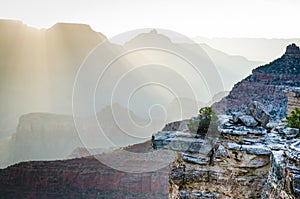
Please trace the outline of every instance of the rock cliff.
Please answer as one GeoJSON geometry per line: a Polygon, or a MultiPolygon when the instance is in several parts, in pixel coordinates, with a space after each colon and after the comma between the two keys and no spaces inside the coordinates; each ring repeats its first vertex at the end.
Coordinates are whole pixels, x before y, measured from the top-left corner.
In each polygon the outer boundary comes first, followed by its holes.
{"type": "Polygon", "coordinates": [[[300,84],[300,49],[293,43],[287,47],[286,52],[282,57],[266,65],[254,69],[252,75],[235,85],[229,95],[213,105],[214,109],[221,113],[227,113],[227,115],[218,115],[221,123],[216,131],[200,138],[197,134],[189,131],[187,127],[187,121],[177,122],[167,125],[165,129],[152,136],[152,144],[155,149],[169,149],[177,152],[177,159],[169,165],[169,199],[194,198],[241,199],[246,198],[259,199],[293,199],[300,198],[300,150],[299,129],[286,127],[286,123],[278,120],[286,116],[287,111],[299,106],[299,93],[298,88],[300,84]],[[274,121],[269,124],[269,120],[274,121]]]}
{"type": "Polygon", "coordinates": [[[204,138],[198,138],[195,134],[188,132],[187,128],[183,128],[184,123],[181,125],[177,122],[172,131],[161,131],[154,135],[152,141],[153,147],[157,149],[167,149],[177,151],[177,158],[174,162],[170,164],[169,172],[169,199],[192,198],[210,198],[227,199],[256,198],[283,199],[288,198],[295,199],[300,197],[300,167],[299,163],[300,143],[298,139],[295,139],[299,132],[298,129],[287,128],[282,124],[268,124],[267,129],[260,126],[253,127],[249,127],[242,124],[237,124],[228,116],[222,116],[222,122],[218,130],[219,134],[208,135],[204,138]],[[181,127],[181,129],[175,129],[175,126],[181,127]]]}
{"type": "Polygon", "coordinates": [[[287,98],[288,96],[288,114],[290,114],[296,107],[300,107],[300,88],[298,87],[292,87],[294,88],[290,88],[285,91],[286,93],[287,98]]]}
{"type": "Polygon", "coordinates": [[[300,198],[300,163],[299,165],[300,159],[300,140],[290,145],[287,150],[283,151],[274,151],[271,158],[272,166],[269,175],[264,194],[263,196],[266,198],[275,199],[291,199],[300,198]]]}
{"type": "Polygon", "coordinates": [[[220,102],[214,104],[213,107],[220,113],[230,113],[240,111],[244,111],[247,107],[249,103],[255,100],[263,103],[267,110],[271,116],[271,120],[278,120],[287,115],[287,97],[284,92],[287,88],[300,86],[300,53],[299,48],[294,44],[287,46],[285,54],[281,57],[270,63],[259,67],[253,70],[251,75],[236,84],[227,97],[223,98],[220,102]]]}

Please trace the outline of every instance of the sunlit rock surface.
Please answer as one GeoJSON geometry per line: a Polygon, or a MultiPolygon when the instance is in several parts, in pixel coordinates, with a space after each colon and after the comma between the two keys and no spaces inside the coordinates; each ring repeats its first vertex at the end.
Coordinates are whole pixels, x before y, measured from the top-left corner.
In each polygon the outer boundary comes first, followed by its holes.
{"type": "MultiPolygon", "coordinates": [[[[170,164],[169,183],[169,198],[173,199],[186,198],[236,198],[267,198],[271,199],[280,198],[289,198],[294,199],[299,198],[299,187],[300,167],[299,163],[300,153],[300,142],[296,138],[291,138],[289,133],[284,134],[283,132],[299,132],[290,128],[285,128],[284,123],[270,124],[267,129],[260,126],[250,127],[243,124],[234,124],[231,116],[222,116],[223,121],[219,128],[219,137],[208,135],[203,139],[198,138],[196,135],[187,131],[179,131],[174,128],[170,131],[161,131],[154,135],[152,139],[152,146],[157,149],[168,149],[177,151],[177,158],[174,162],[170,164]],[[273,128],[269,127],[273,124],[273,128]]],[[[184,123],[177,122],[172,125],[174,125],[183,127],[184,123]]]]}

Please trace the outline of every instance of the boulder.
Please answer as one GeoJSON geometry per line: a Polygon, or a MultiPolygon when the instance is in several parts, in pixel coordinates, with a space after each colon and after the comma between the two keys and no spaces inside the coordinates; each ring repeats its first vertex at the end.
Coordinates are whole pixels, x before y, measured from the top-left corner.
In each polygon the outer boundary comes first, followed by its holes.
{"type": "Polygon", "coordinates": [[[280,134],[285,136],[286,138],[291,139],[295,138],[297,137],[299,133],[299,129],[295,128],[291,128],[287,127],[288,128],[282,127],[281,128],[277,128],[277,129],[279,133],[280,134]]]}
{"type": "Polygon", "coordinates": [[[242,112],[233,112],[232,115],[232,122],[234,123],[238,123],[239,121],[239,117],[245,114],[241,113],[242,112]]]}
{"type": "Polygon", "coordinates": [[[258,123],[251,115],[247,115],[240,112],[234,112],[233,111],[232,116],[231,122],[234,124],[238,124],[240,123],[244,125],[245,126],[250,127],[254,127],[258,125],[258,123]]]}
{"type": "Polygon", "coordinates": [[[256,101],[253,101],[249,106],[247,110],[247,113],[250,115],[257,121],[262,125],[260,126],[266,127],[267,123],[269,122],[270,116],[268,112],[267,112],[262,104],[256,101]]]}
{"type": "Polygon", "coordinates": [[[258,123],[252,116],[248,115],[241,115],[243,116],[239,116],[238,119],[239,120],[246,126],[249,127],[254,127],[258,125],[258,123]]]}

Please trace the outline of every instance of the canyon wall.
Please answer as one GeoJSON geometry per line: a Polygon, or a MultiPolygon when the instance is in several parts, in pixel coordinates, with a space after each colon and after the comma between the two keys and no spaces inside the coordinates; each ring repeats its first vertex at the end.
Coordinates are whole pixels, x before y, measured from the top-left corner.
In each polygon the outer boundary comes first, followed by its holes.
{"type": "Polygon", "coordinates": [[[300,107],[300,88],[290,88],[285,91],[286,93],[287,99],[288,97],[288,103],[287,101],[288,107],[288,114],[290,114],[296,107],[300,107]]]}
{"type": "MultiPolygon", "coordinates": [[[[92,156],[88,157],[68,160],[54,161],[47,161],[25,162],[14,165],[0,171],[0,198],[22,199],[33,199],[70,198],[75,199],[88,198],[100,198],[149,199],[159,199],[167,198],[168,192],[168,167],[164,167],[159,170],[151,172],[132,173],[119,171],[108,166],[102,163],[98,160],[99,156],[92,156]]],[[[141,162],[134,158],[128,163],[128,157],[124,157],[121,152],[115,151],[101,155],[111,159],[118,157],[118,162],[123,168],[132,166],[132,162],[137,167],[145,168],[145,170],[153,164],[158,164],[158,162],[141,162]]],[[[128,147],[125,150],[140,152],[148,152],[152,150],[150,141],[128,147]]]]}
{"type": "Polygon", "coordinates": [[[176,160],[170,164],[169,173],[169,199],[205,198],[228,199],[241,199],[245,198],[258,199],[295,199],[300,198],[300,150],[299,129],[287,127],[283,119],[294,107],[299,107],[300,63],[300,49],[294,44],[287,46],[286,52],[282,57],[266,65],[254,69],[252,74],[234,86],[230,94],[212,107],[218,112],[221,123],[218,130],[201,137],[187,128],[187,121],[177,122],[167,125],[165,129],[152,136],[152,144],[155,149],[166,149],[178,152],[176,160]],[[273,122],[268,123],[269,119],[273,122]],[[227,115],[219,115],[222,113],[227,115]]]}
{"type": "Polygon", "coordinates": [[[270,114],[273,121],[277,121],[283,118],[287,115],[287,97],[285,94],[285,90],[291,87],[299,87],[300,85],[300,49],[294,44],[287,46],[286,52],[283,56],[268,64],[259,67],[253,70],[251,75],[246,78],[235,85],[227,97],[223,98],[220,102],[214,104],[213,108],[222,114],[226,113],[227,114],[238,111],[244,111],[250,102],[254,101],[258,101],[264,104],[264,105],[270,114]]]}

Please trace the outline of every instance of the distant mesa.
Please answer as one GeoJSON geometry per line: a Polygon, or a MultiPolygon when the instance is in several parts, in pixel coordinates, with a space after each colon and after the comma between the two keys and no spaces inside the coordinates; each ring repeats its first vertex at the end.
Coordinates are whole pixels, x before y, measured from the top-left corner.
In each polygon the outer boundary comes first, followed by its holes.
{"type": "Polygon", "coordinates": [[[71,23],[59,22],[55,24],[51,27],[54,28],[83,28],[87,29],[92,30],[90,26],[87,24],[71,23]]]}
{"type": "Polygon", "coordinates": [[[300,58],[300,48],[294,43],[292,44],[287,46],[286,51],[286,53],[284,54],[288,55],[298,58],[300,58]]]}

